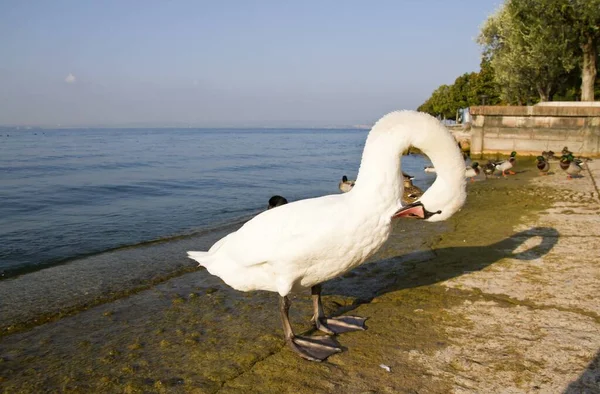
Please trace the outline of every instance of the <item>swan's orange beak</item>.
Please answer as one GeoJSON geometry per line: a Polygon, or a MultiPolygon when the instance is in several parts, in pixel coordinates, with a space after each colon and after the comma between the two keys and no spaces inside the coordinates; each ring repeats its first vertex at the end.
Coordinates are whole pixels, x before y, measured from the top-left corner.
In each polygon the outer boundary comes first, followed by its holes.
{"type": "Polygon", "coordinates": [[[425,219],[425,209],[421,203],[414,203],[403,207],[395,213],[392,217],[393,219],[398,218],[410,218],[425,219]]]}
{"type": "Polygon", "coordinates": [[[416,203],[409,204],[403,207],[395,213],[392,217],[392,219],[399,218],[403,218],[403,217],[407,218],[426,219],[436,214],[441,213],[441,211],[431,212],[427,211],[421,202],[414,202],[416,203]]]}

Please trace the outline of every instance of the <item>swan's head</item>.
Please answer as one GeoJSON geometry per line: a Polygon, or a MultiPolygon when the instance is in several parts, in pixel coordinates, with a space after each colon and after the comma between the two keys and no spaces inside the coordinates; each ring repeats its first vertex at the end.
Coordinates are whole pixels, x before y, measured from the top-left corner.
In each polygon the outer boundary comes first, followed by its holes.
{"type": "MultiPolygon", "coordinates": [[[[460,209],[464,204],[466,197],[466,183],[464,173],[464,162],[458,150],[455,152],[448,152],[444,159],[445,167],[438,166],[439,169],[437,179],[418,201],[404,206],[392,217],[396,218],[415,218],[433,222],[438,221],[446,220],[460,209]]],[[[405,181],[404,188],[409,187],[405,181]]]]}
{"type": "Polygon", "coordinates": [[[420,204],[413,207],[414,211],[405,212],[407,217],[418,217],[430,221],[440,221],[448,218],[462,207],[466,198],[465,165],[462,154],[454,137],[440,121],[430,115],[413,111],[396,111],[382,117],[373,127],[366,142],[356,187],[371,193],[376,192],[376,196],[384,196],[395,211],[394,217],[403,211],[402,206],[397,210],[401,195],[403,185],[400,181],[401,169],[400,154],[412,146],[418,148],[428,156],[437,175],[436,180],[419,200],[420,204]]]}
{"type": "Polygon", "coordinates": [[[449,218],[462,207],[466,198],[465,161],[456,141],[450,132],[437,119],[421,113],[420,119],[422,130],[418,133],[414,133],[412,143],[424,152],[430,159],[437,175],[433,184],[418,201],[424,206],[424,219],[432,222],[445,220],[449,218]],[[427,213],[436,213],[431,216],[427,213]]]}

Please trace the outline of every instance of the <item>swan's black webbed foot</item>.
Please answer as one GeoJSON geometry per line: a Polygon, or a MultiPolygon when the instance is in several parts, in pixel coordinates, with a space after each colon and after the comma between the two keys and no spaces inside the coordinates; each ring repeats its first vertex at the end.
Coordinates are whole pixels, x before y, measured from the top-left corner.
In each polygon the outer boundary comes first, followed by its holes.
{"type": "Polygon", "coordinates": [[[313,319],[317,329],[331,335],[352,331],[366,330],[365,324],[366,318],[354,316],[341,316],[329,318],[325,317],[324,315],[321,298],[321,285],[316,285],[311,288],[314,311],[313,319]]]}
{"type": "Polygon", "coordinates": [[[288,345],[291,349],[303,358],[312,361],[322,361],[331,355],[343,351],[339,345],[336,340],[328,336],[317,336],[311,337],[294,335],[289,319],[289,312],[290,302],[287,296],[280,297],[280,311],[285,338],[288,345]]]}
{"type": "Polygon", "coordinates": [[[300,336],[294,336],[286,340],[291,349],[303,358],[311,361],[315,361],[319,362],[324,360],[331,355],[342,351],[342,350],[338,343],[332,338],[328,336],[316,336],[312,337],[300,336]]]}

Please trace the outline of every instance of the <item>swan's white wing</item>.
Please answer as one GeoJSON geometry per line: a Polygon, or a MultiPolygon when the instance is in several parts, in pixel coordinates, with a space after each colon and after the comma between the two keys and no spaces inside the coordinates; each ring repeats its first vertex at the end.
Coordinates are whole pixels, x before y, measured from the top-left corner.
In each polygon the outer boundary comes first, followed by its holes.
{"type": "Polygon", "coordinates": [[[210,251],[215,253],[214,257],[218,259],[225,258],[241,266],[248,267],[281,260],[292,261],[303,259],[310,260],[317,257],[310,255],[328,247],[334,247],[333,243],[337,233],[341,235],[348,221],[348,205],[343,203],[345,195],[332,195],[323,197],[298,201],[263,212],[248,222],[236,232],[229,235],[215,244],[210,251]]]}

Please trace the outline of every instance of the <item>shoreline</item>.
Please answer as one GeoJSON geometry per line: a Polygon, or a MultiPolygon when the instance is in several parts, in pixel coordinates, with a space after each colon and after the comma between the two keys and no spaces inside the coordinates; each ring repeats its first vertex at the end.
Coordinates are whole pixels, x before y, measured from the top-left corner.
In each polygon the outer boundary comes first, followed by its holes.
{"type": "Polygon", "coordinates": [[[93,307],[138,293],[171,279],[198,270],[197,266],[187,258],[185,251],[192,245],[208,247],[221,236],[235,230],[252,216],[245,216],[237,220],[197,231],[193,233],[164,238],[132,245],[128,245],[89,255],[70,259],[46,268],[4,279],[0,283],[0,315],[4,316],[0,323],[0,337],[25,330],[78,313],[93,307]],[[41,304],[36,301],[45,298],[45,303],[41,304]],[[71,283],[77,284],[71,287],[71,283]]]}
{"type": "MultiPolygon", "coordinates": [[[[263,292],[237,293],[202,269],[176,277],[137,293],[28,330],[0,338],[0,387],[17,392],[69,391],[74,392],[285,392],[290,390],[320,392],[497,392],[556,392],[588,388],[600,375],[597,350],[600,346],[600,312],[594,298],[600,291],[594,254],[600,250],[600,243],[591,235],[600,233],[600,203],[591,172],[585,171],[583,178],[567,181],[560,170],[554,175],[539,177],[532,166],[520,165],[514,177],[470,183],[466,206],[448,222],[396,227],[388,242],[372,261],[324,285],[324,303],[327,314],[347,312],[368,318],[368,331],[342,334],[336,338],[347,349],[324,363],[309,363],[300,359],[284,346],[274,294],[263,292]]],[[[311,331],[309,320],[312,308],[309,294],[294,297],[290,316],[296,332],[311,331]]],[[[600,166],[589,162],[596,177],[600,176],[600,166]]]]}

